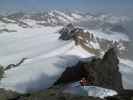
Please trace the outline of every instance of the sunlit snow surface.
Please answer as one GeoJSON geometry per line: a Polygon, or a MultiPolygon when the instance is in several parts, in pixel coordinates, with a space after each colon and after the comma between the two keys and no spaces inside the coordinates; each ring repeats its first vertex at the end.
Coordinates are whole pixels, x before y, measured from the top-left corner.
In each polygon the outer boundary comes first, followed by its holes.
{"type": "MultiPolygon", "coordinates": [[[[63,28],[61,26],[53,27],[42,27],[37,25],[33,28],[22,28],[15,24],[5,24],[7,25],[2,24],[2,27],[13,30],[15,30],[18,32],[5,32],[1,34],[0,35],[0,47],[1,45],[0,53],[1,61],[0,59],[0,64],[4,66],[5,67],[9,64],[15,64],[19,62],[22,58],[27,58],[20,66],[6,71],[4,77],[0,82],[0,86],[1,88],[10,89],[21,93],[31,91],[42,90],[47,88],[51,86],[60,76],[65,69],[67,67],[77,63],[78,62],[80,58],[84,58],[92,56],[94,56],[93,54],[89,53],[81,48],[80,46],[75,46],[73,42],[71,41],[63,41],[58,39],[60,35],[60,34],[56,32],[61,28],[63,28]]],[[[124,86],[127,88],[133,88],[133,83],[132,78],[133,74],[132,73],[133,67],[131,67],[131,63],[130,63],[125,60],[123,60],[120,65],[120,70],[122,73],[124,86]]],[[[100,37],[106,37],[108,36],[103,36],[104,34],[100,37]]]]}
{"type": "Polygon", "coordinates": [[[126,59],[120,59],[120,65],[119,63],[120,71],[122,74],[123,84],[124,88],[129,89],[133,89],[133,61],[126,59]]]}
{"type": "Polygon", "coordinates": [[[109,89],[101,88],[103,87],[91,86],[81,86],[79,82],[75,82],[75,83],[70,84],[65,87],[62,92],[64,93],[68,93],[82,96],[91,96],[103,98],[105,97],[117,95],[117,92],[113,90],[109,89]]]}
{"type": "Polygon", "coordinates": [[[19,62],[22,58],[27,58],[27,60],[25,60],[23,64],[22,64],[18,67],[7,70],[4,77],[1,81],[0,86],[6,89],[10,89],[18,92],[22,92],[34,91],[48,88],[49,87],[57,80],[65,69],[67,67],[77,63],[78,62],[80,58],[85,58],[93,55],[91,54],[90,54],[78,46],[74,46],[74,43],[71,41],[63,41],[58,39],[59,37],[59,33],[57,33],[58,29],[62,28],[60,27],[43,27],[39,28],[35,27],[37,28],[31,28],[23,29],[21,28],[16,31],[18,32],[10,33],[4,33],[0,35],[0,43],[1,47],[0,52],[0,56],[2,59],[0,60],[0,64],[4,66],[4,67],[8,65],[9,64],[15,64],[19,62]]]}
{"type": "Polygon", "coordinates": [[[89,32],[93,34],[94,36],[95,37],[96,37],[107,40],[114,41],[121,41],[119,40],[129,41],[130,40],[128,36],[125,34],[118,32],[110,32],[112,31],[108,32],[104,32],[100,30],[84,30],[85,32],[89,32]]]}

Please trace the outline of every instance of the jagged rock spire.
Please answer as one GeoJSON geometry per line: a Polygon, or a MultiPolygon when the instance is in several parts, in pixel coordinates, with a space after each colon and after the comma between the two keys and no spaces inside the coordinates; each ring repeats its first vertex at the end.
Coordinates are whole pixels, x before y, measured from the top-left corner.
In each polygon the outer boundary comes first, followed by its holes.
{"type": "Polygon", "coordinates": [[[64,72],[57,82],[56,83],[56,84],[61,83],[67,83],[71,82],[78,81],[83,77],[85,77],[88,82],[92,81],[91,82],[91,84],[89,82],[88,85],[91,85],[101,86],[101,87],[113,89],[119,91],[123,89],[122,83],[121,74],[119,71],[119,66],[118,68],[119,61],[118,59],[114,48],[110,48],[105,54],[103,58],[104,59],[97,58],[93,58],[90,62],[90,60],[81,61],[76,65],[72,67],[68,67],[64,72]]]}

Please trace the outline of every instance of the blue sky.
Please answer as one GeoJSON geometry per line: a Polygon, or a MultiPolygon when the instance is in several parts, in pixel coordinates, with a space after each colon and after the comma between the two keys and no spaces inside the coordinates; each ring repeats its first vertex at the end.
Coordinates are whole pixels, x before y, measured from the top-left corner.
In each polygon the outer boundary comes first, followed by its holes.
{"type": "Polygon", "coordinates": [[[123,12],[124,11],[126,12],[130,10],[131,11],[133,11],[133,0],[0,0],[0,11],[8,11],[25,10],[29,11],[34,10],[32,11],[37,10],[41,10],[54,9],[65,10],[63,9],[76,10],[93,11],[93,10],[96,11],[105,11],[103,10],[108,11],[108,10],[112,11],[116,11],[120,12],[119,11],[123,12]]]}

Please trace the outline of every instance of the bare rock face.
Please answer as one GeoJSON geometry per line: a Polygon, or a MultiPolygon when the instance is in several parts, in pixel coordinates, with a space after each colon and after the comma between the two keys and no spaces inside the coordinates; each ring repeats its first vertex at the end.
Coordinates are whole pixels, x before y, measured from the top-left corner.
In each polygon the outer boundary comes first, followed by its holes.
{"type": "Polygon", "coordinates": [[[20,94],[12,91],[10,91],[8,89],[8,91],[0,88],[0,100],[18,100],[19,95],[20,94]]]}
{"type": "Polygon", "coordinates": [[[59,39],[64,40],[70,40],[74,38],[76,33],[83,31],[82,29],[74,27],[73,24],[71,24],[71,23],[67,25],[58,32],[62,35],[59,37],[59,39]]]}
{"type": "Polygon", "coordinates": [[[88,85],[92,85],[101,86],[101,87],[113,89],[119,91],[123,89],[121,75],[119,71],[119,66],[118,68],[119,61],[117,57],[117,55],[114,48],[112,48],[108,50],[105,54],[103,58],[104,59],[97,58],[93,58],[90,62],[90,60],[81,61],[76,65],[72,67],[67,68],[59,79],[55,84],[64,83],[68,83],[81,80],[84,76],[88,82],[87,86],[88,85]]]}
{"type": "Polygon", "coordinates": [[[95,66],[96,78],[96,85],[102,86],[108,88],[114,89],[119,91],[119,90],[123,89],[122,83],[121,74],[119,71],[119,66],[118,68],[119,61],[117,57],[116,51],[115,48],[112,48],[108,50],[105,54],[102,60],[95,66]]]}
{"type": "Polygon", "coordinates": [[[62,28],[59,32],[61,35],[59,38],[63,40],[68,40],[72,39],[73,35],[73,34],[74,33],[70,32],[74,30],[74,26],[72,24],[68,24],[66,27],[62,28]]]}
{"type": "Polygon", "coordinates": [[[80,27],[77,27],[70,23],[71,24],[69,24],[65,26],[60,30],[59,31],[60,35],[59,39],[61,40],[65,40],[65,41],[69,40],[73,40],[74,41],[76,45],[81,45],[85,49],[90,52],[93,53],[98,56],[99,54],[100,56],[100,51],[105,51],[110,47],[115,47],[113,46],[117,47],[117,48],[119,52],[118,51],[118,56],[122,58],[127,58],[127,54],[126,56],[128,50],[127,48],[129,44],[129,42],[124,40],[115,41],[102,38],[100,38],[92,33],[80,27]],[[96,46],[92,45],[94,44],[98,45],[96,46]]]}

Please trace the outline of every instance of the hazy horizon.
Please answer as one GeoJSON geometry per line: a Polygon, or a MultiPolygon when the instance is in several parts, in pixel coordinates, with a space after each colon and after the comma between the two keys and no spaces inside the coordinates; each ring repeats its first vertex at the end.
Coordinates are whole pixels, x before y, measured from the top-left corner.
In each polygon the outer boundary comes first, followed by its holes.
{"type": "Polygon", "coordinates": [[[5,13],[21,11],[32,12],[41,11],[45,11],[53,9],[62,10],[74,10],[86,12],[97,12],[102,13],[106,12],[118,14],[127,14],[132,15],[131,11],[133,10],[133,0],[101,0],[53,0],[21,0],[0,0],[0,13],[5,13]]]}

